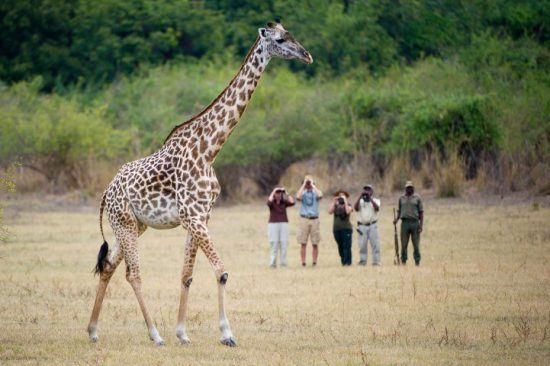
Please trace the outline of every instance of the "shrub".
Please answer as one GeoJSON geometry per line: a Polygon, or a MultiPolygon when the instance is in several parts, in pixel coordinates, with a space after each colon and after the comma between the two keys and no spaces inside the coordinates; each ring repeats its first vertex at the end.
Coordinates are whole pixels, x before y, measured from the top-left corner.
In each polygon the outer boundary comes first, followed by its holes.
{"type": "MultiPolygon", "coordinates": [[[[7,193],[11,193],[15,192],[15,185],[13,177],[13,165],[0,174],[0,194],[7,193]]],[[[0,241],[5,241],[9,238],[9,233],[8,229],[4,226],[3,219],[3,206],[0,202],[0,241]]]]}
{"type": "Polygon", "coordinates": [[[104,112],[103,108],[89,109],[81,109],[76,101],[55,95],[45,96],[37,93],[42,81],[38,79],[31,83],[20,83],[0,92],[0,162],[20,161],[24,167],[32,169],[44,175],[55,187],[62,182],[69,187],[83,187],[93,173],[88,170],[89,162],[95,159],[113,158],[127,152],[130,134],[115,130],[103,119],[104,112]]]}
{"type": "Polygon", "coordinates": [[[435,171],[435,179],[436,193],[438,197],[459,197],[464,187],[465,180],[464,175],[464,168],[458,154],[454,153],[445,161],[438,160],[438,166],[435,171]]]}

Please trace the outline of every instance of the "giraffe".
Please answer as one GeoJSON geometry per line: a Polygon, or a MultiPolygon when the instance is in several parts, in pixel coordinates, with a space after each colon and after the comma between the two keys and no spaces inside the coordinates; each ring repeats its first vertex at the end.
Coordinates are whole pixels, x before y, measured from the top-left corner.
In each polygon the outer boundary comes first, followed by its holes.
{"type": "Polygon", "coordinates": [[[87,331],[92,342],[98,341],[98,319],[107,286],[118,265],[124,258],[126,265],[126,278],[133,289],[142,312],[151,339],[158,347],[165,344],[152,321],[143,298],[137,242],[138,238],[147,228],[166,229],[182,226],[187,232],[181,281],[181,289],[176,331],[176,336],[181,344],[186,345],[191,343],[186,331],[187,306],[196,255],[199,248],[203,251],[212,266],[218,287],[219,327],[221,334],[220,342],[224,345],[234,347],[236,343],[226,315],[224,296],[228,274],[221,259],[212,242],[207,226],[213,205],[220,194],[220,187],[212,166],[214,160],[240,119],[267,65],[271,58],[297,59],[310,65],[313,60],[311,56],[278,21],[259,29],[257,38],[236,75],[212,103],[201,112],[187,121],[174,127],[159,150],[146,157],[123,165],[105,190],[100,205],[100,230],[104,241],[99,250],[95,271],[100,277],[96,297],[87,331]],[[115,244],[110,248],[105,240],[102,219],[104,209],[116,239],[115,244]]]}

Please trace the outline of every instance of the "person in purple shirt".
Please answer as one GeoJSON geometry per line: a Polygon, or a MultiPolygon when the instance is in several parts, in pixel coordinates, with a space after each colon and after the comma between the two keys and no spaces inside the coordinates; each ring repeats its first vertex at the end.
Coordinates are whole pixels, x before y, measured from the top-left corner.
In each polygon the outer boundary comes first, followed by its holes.
{"type": "Polygon", "coordinates": [[[295,205],[295,200],[291,195],[287,195],[284,187],[275,187],[268,198],[267,203],[270,212],[268,224],[268,239],[271,247],[270,268],[276,268],[277,264],[277,254],[280,250],[280,263],[282,267],[286,267],[287,265],[286,253],[289,234],[288,220],[286,208],[295,205]]]}

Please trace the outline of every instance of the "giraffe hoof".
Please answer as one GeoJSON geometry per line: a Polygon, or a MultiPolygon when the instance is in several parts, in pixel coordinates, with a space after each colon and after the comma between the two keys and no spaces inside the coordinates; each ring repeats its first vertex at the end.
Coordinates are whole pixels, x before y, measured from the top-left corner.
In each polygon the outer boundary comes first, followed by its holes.
{"type": "Polygon", "coordinates": [[[224,345],[228,346],[229,347],[236,347],[237,345],[236,341],[232,338],[231,337],[226,339],[221,339],[220,342],[224,345]]]}
{"type": "Polygon", "coordinates": [[[90,340],[94,343],[96,343],[99,339],[100,338],[96,335],[90,335],[90,340]]]}
{"type": "Polygon", "coordinates": [[[185,337],[186,338],[179,338],[180,344],[184,346],[190,346],[191,344],[191,342],[189,338],[185,337]]]}
{"type": "Polygon", "coordinates": [[[155,343],[156,346],[161,347],[165,345],[165,341],[162,339],[158,340],[156,340],[155,343]]]}

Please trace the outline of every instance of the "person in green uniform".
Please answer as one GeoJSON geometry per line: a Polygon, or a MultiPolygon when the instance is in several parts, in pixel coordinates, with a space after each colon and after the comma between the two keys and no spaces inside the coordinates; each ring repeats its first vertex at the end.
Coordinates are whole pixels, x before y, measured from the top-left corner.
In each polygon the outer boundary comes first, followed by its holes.
{"type": "Polygon", "coordinates": [[[350,266],[352,262],[352,254],[351,250],[352,242],[352,235],[353,229],[350,220],[350,215],[353,210],[351,205],[348,201],[349,193],[342,190],[335,193],[333,200],[330,204],[328,213],[334,215],[333,226],[333,234],[338,247],[338,252],[340,256],[342,266],[350,266]]]}
{"type": "Polygon", "coordinates": [[[413,184],[411,181],[407,181],[405,187],[405,194],[399,198],[398,205],[397,218],[394,219],[394,226],[400,218],[401,220],[401,260],[403,265],[406,264],[408,256],[407,250],[409,238],[411,238],[414,250],[413,255],[416,266],[419,266],[421,258],[420,249],[420,234],[423,228],[423,206],[422,201],[419,195],[415,194],[413,184]]]}

